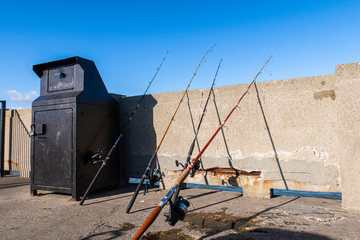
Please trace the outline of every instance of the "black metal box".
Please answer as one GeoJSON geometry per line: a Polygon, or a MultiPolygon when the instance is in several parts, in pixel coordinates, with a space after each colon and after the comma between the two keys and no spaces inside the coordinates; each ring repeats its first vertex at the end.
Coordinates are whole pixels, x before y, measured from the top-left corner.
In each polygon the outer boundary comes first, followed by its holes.
{"type": "MultiPolygon", "coordinates": [[[[78,57],[73,57],[65,59],[32,66],[33,70],[41,79],[40,96],[32,104],[32,130],[31,159],[31,194],[36,195],[38,190],[43,190],[71,194],[73,199],[79,200],[86,190],[101,164],[91,166],[91,157],[100,147],[105,154],[112,146],[118,135],[118,104],[108,92],[93,61],[78,57]]],[[[118,152],[115,152],[107,167],[102,172],[92,190],[118,186],[120,179],[120,161],[118,152]]]]}

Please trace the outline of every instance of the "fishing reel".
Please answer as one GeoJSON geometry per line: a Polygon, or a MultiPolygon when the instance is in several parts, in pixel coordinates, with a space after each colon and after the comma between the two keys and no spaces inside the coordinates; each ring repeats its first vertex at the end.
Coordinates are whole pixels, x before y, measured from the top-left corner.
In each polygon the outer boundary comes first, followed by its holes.
{"type": "Polygon", "coordinates": [[[176,167],[180,167],[178,166],[181,165],[183,169],[184,167],[185,169],[184,165],[177,160],[175,160],[175,163],[176,167]]]}
{"type": "Polygon", "coordinates": [[[103,153],[101,149],[97,149],[99,150],[90,158],[92,159],[91,164],[94,165],[99,164],[97,163],[103,162],[102,157],[103,157],[103,153]]]}
{"type": "Polygon", "coordinates": [[[169,200],[170,205],[170,209],[169,213],[165,214],[165,221],[169,223],[172,227],[173,226],[180,220],[184,220],[185,216],[186,216],[187,210],[190,205],[190,202],[186,199],[181,196],[179,196],[175,201],[173,204],[171,200],[169,200]]]}
{"type": "Polygon", "coordinates": [[[193,167],[192,169],[191,167],[190,173],[190,177],[194,177],[195,174],[198,169],[199,171],[200,165],[200,160],[196,161],[196,162],[193,167]]]}
{"type": "MultiPolygon", "coordinates": [[[[190,177],[194,177],[194,176],[196,172],[196,171],[200,169],[200,161],[202,160],[198,160],[194,165],[192,169],[191,167],[190,173],[190,177]]],[[[184,170],[186,168],[188,164],[187,163],[184,165],[177,160],[175,160],[176,167],[177,167],[181,166],[184,170]]]]}
{"type": "Polygon", "coordinates": [[[159,169],[154,169],[152,172],[151,176],[149,177],[149,181],[151,186],[154,187],[154,184],[158,182],[161,178],[161,173],[159,169]]]}
{"type": "Polygon", "coordinates": [[[146,182],[145,188],[146,186],[144,193],[145,196],[146,192],[148,192],[148,184],[149,183],[151,187],[154,187],[157,182],[159,182],[162,176],[162,175],[159,169],[154,169],[150,171],[146,174],[146,179],[147,177],[148,181],[149,182],[146,182]]]}

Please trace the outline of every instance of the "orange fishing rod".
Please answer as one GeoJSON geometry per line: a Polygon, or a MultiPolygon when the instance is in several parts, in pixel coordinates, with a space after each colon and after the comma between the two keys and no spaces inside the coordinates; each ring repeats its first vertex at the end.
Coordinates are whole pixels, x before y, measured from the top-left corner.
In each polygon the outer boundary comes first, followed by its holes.
{"type": "Polygon", "coordinates": [[[134,237],[133,240],[139,239],[143,234],[151,225],[155,220],[160,213],[162,209],[166,204],[172,197],[178,186],[182,186],[181,185],[189,174],[194,165],[198,160],[217,134],[227,121],[232,114],[255,81],[270,60],[272,56],[270,56],[263,66],[249,85],[245,92],[243,94],[222,123],[211,137],[209,140],[196,157],[192,162],[182,173],[176,181],[174,186],[171,188],[167,194],[161,201],[148,217],[134,237]]]}
{"type": "MultiPolygon", "coordinates": [[[[149,174],[151,170],[151,166],[153,163],[165,137],[173,121],[174,120],[178,110],[192,82],[192,81],[196,74],[201,64],[205,58],[208,53],[216,46],[214,44],[213,46],[209,48],[203,56],[189,82],[174,113],[162,137],[158,145],[149,162],[144,174],[141,179],[132,197],[126,210],[126,213],[129,213],[133,205],[142,185],[147,177],[151,181],[149,182],[153,182],[150,175],[150,177],[149,178],[149,174]]],[[[161,173],[157,173],[158,177],[154,180],[156,181],[161,178],[161,173]]]]}

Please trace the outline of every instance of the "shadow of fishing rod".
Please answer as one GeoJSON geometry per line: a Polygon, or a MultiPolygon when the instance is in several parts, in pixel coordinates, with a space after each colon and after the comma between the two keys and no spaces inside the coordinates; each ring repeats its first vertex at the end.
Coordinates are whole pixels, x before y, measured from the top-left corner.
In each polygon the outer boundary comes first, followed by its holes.
{"type": "MultiPolygon", "coordinates": [[[[230,168],[234,169],[233,165],[232,164],[232,158],[230,154],[228,146],[225,135],[223,128],[221,128],[222,138],[223,136],[224,143],[228,157],[228,163],[230,167],[230,168]]],[[[216,97],[215,94],[214,89],[212,89],[213,99],[214,104],[217,115],[218,121],[219,121],[219,125],[221,125],[222,124],[219,112],[216,101],[216,97]]]]}
{"type": "Polygon", "coordinates": [[[286,190],[289,190],[287,183],[282,170],[279,160],[276,148],[272,137],[268,123],[265,115],[263,107],[261,101],[259,93],[256,82],[254,82],[254,86],[256,90],[259,106],[261,110],[266,128],[271,142],[272,147],[274,151],[275,160],[276,160],[281,176],[285,186],[286,190]]]}

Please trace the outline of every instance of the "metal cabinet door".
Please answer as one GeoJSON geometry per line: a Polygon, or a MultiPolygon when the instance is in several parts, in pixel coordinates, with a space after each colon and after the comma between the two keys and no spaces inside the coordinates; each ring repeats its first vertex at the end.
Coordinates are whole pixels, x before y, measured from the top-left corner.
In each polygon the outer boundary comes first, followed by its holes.
{"type": "Polygon", "coordinates": [[[37,111],[34,113],[35,133],[34,151],[33,170],[34,184],[48,187],[67,188],[71,189],[72,185],[72,163],[73,141],[72,133],[73,129],[73,112],[71,108],[67,109],[47,110],[41,111],[37,111]]]}

